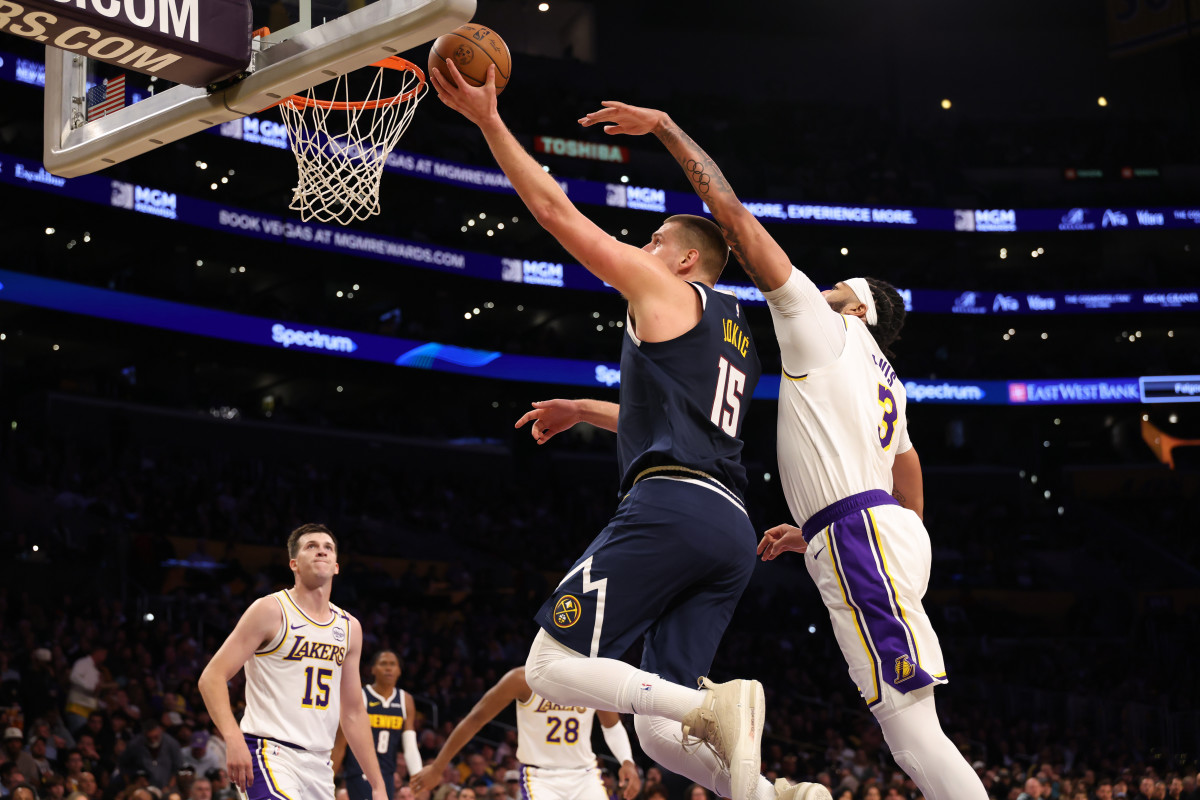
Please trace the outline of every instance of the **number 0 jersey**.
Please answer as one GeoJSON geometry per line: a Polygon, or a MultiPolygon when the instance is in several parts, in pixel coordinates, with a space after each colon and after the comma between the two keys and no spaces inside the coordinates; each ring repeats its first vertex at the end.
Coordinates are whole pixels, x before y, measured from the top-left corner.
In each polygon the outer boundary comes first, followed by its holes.
{"type": "Polygon", "coordinates": [[[661,468],[659,474],[671,474],[667,468],[680,468],[678,478],[694,470],[714,478],[741,501],[747,478],[740,460],[743,444],[740,438],[742,424],[761,371],[747,322],[735,297],[692,282],[702,301],[702,317],[690,331],[665,342],[641,342],[636,336],[633,323],[628,320],[621,361],[620,405],[617,438],[619,461],[622,477],[620,491],[623,496],[648,469],[661,468]]]}
{"type": "Polygon", "coordinates": [[[517,701],[517,736],[518,740],[517,759],[524,765],[547,769],[565,769],[588,768],[596,766],[596,759],[591,743],[595,710],[577,706],[559,706],[533,693],[526,702],[517,701]]]}
{"type": "Polygon", "coordinates": [[[778,457],[782,488],[796,523],[801,525],[817,512],[849,496],[871,490],[892,491],[893,479],[891,471],[896,455],[911,448],[907,430],[905,389],[861,318],[838,314],[845,329],[845,342],[840,354],[832,362],[800,374],[789,369],[789,364],[799,364],[805,336],[820,335],[811,317],[817,314],[836,314],[808,279],[796,269],[784,286],[767,294],[783,361],[778,412],[778,457]]]}
{"type": "Polygon", "coordinates": [[[332,751],[340,717],[340,691],[343,661],[350,644],[350,617],[346,612],[330,603],[328,620],[321,622],[308,617],[292,599],[288,591],[284,590],[273,594],[284,614],[281,629],[246,665],[246,710],[240,728],[247,734],[288,744],[312,751],[332,751]]]}

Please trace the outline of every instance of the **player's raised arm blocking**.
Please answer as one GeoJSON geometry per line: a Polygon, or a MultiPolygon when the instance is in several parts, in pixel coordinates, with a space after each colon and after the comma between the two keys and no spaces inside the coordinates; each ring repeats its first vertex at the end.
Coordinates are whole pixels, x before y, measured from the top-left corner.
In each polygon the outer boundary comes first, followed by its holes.
{"type": "Polygon", "coordinates": [[[448,58],[444,70],[434,70],[431,79],[443,103],[460,113],[481,129],[496,161],[539,223],[588,270],[618,290],[629,302],[634,318],[639,321],[638,335],[645,341],[666,341],[691,329],[701,313],[695,293],[684,280],[706,280],[700,273],[719,272],[723,265],[708,264],[700,248],[678,238],[665,224],[646,247],[641,249],[619,242],[581,213],[570,201],[553,178],[544,171],[513,136],[499,115],[496,102],[494,66],[489,67],[487,83],[479,88],[468,85],[448,58]]]}
{"type": "Polygon", "coordinates": [[[764,292],[776,290],[786,282],[793,269],[789,258],[756,218],[744,207],[720,169],[708,154],[663,111],[638,107],[615,101],[603,101],[601,110],[589,113],[578,121],[585,127],[603,124],[607,134],[643,135],[651,132],[660,140],[680,165],[696,193],[708,206],[732,251],[756,286],[764,292]]]}

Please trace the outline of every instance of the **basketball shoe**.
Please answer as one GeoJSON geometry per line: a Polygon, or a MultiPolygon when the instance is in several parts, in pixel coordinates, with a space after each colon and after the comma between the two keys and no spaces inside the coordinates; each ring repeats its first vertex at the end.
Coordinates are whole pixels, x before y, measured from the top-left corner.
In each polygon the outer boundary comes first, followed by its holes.
{"type": "Polygon", "coordinates": [[[748,800],[757,784],[759,778],[761,755],[761,740],[765,715],[765,700],[762,685],[755,680],[736,680],[719,684],[711,682],[708,678],[700,678],[699,685],[706,695],[701,706],[690,711],[682,721],[683,742],[685,746],[705,742],[729,770],[731,778],[731,800],[748,800]]]}
{"type": "Polygon", "coordinates": [[[790,784],[784,777],[775,781],[776,800],[832,800],[832,795],[826,787],[819,783],[804,783],[790,784]]]}

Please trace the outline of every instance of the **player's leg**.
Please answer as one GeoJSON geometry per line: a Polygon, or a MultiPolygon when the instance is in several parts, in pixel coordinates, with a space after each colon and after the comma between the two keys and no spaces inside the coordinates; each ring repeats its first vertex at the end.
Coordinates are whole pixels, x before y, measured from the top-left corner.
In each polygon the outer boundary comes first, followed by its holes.
{"type": "Polygon", "coordinates": [[[977,776],[939,726],[933,699],[933,686],[946,680],[941,648],[921,601],[927,587],[931,558],[928,534],[915,515],[899,507],[887,506],[863,510],[844,518],[813,538],[805,555],[806,565],[820,591],[851,674],[870,709],[879,720],[893,757],[917,784],[929,800],[983,800],[987,794],[977,776]]]}
{"type": "MultiPolygon", "coordinates": [[[[642,669],[682,681],[689,676],[707,674],[723,633],[752,574],[753,559],[742,567],[727,566],[715,570],[684,595],[680,596],[647,633],[643,653],[642,669]]],[[[661,765],[704,786],[721,797],[733,797],[733,780],[728,765],[707,747],[680,747],[676,725],[663,717],[635,717],[635,727],[643,750],[661,765]]],[[[778,791],[754,768],[741,779],[746,782],[745,795],[756,800],[774,800],[778,791]]],[[[820,800],[820,793],[798,795],[788,800],[820,800]]],[[[753,529],[744,538],[747,548],[755,543],[753,529]]]]}
{"type": "Polygon", "coordinates": [[[572,789],[570,793],[563,796],[560,800],[609,800],[600,771],[597,767],[591,767],[579,771],[572,779],[572,789]]]}
{"type": "Polygon", "coordinates": [[[885,686],[885,701],[873,710],[883,732],[885,740],[896,762],[914,781],[928,800],[987,800],[987,793],[979,778],[958,749],[942,730],[936,711],[933,684],[903,695],[885,686]]]}
{"type": "MultiPolygon", "coordinates": [[[[253,781],[247,792],[247,800],[307,800],[305,783],[308,771],[300,761],[307,754],[272,741],[247,736],[246,741],[251,754],[253,781]]],[[[326,767],[328,793],[333,791],[332,768],[326,767]]]]}
{"type": "MultiPolygon", "coordinates": [[[[635,601],[628,614],[646,634],[642,670],[608,659],[578,659],[568,646],[544,621],[525,674],[534,690],[553,700],[538,684],[594,707],[659,717],[659,724],[639,723],[638,730],[655,737],[668,720],[684,723],[684,732],[713,746],[697,759],[700,748],[682,748],[676,729],[648,742],[661,762],[735,800],[755,797],[760,789],[772,798],[775,792],[758,775],[763,708],[762,687],[754,680],[715,685],[705,681],[705,692],[686,689],[681,682],[691,682],[708,671],[721,638],[753,570],[756,537],[743,509],[711,490],[683,482],[651,480],[642,488],[641,503],[630,510],[630,531],[614,531],[613,542],[625,541],[621,556],[606,563],[617,566],[600,579],[591,570],[606,560],[603,546],[579,563],[582,590],[599,587],[597,620],[608,611],[606,600],[615,588],[626,587],[635,601]],[[713,773],[723,776],[718,787],[713,773]]],[[[553,625],[567,630],[591,616],[574,611],[577,597],[563,590],[573,579],[570,574],[555,596],[553,625]]],[[[601,627],[594,629],[589,643],[586,629],[572,637],[596,656],[605,642],[601,627]]]]}
{"type": "MultiPolygon", "coordinates": [[[[680,494],[669,480],[645,480],[634,486],[608,525],[585,551],[535,617],[542,629],[534,640],[526,666],[526,679],[532,689],[550,701],[625,713],[652,713],[679,721],[705,698],[701,691],[669,681],[618,660],[667,608],[674,597],[688,589],[699,573],[692,561],[679,560],[679,553],[689,551],[684,528],[691,519],[686,510],[667,505],[680,494]]],[[[723,556],[710,553],[707,561],[723,556]]],[[[689,486],[700,494],[708,490],[689,486]]]]}

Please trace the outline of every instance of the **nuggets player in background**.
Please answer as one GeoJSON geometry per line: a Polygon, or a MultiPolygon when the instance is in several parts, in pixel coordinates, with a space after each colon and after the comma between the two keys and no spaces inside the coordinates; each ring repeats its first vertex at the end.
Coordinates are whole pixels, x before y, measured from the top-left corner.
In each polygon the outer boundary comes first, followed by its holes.
{"type": "Polygon", "coordinates": [[[628,736],[617,713],[552,703],[533,692],[526,682],[524,667],[511,670],[486,693],[453,730],[435,760],[411,780],[414,791],[431,790],[438,785],[451,761],[478,732],[512,702],[517,703],[517,758],[522,764],[520,772],[521,800],[608,800],[591,742],[593,718],[600,718],[603,735],[612,755],[620,762],[619,782],[624,800],[634,800],[641,787],[628,736]]]}
{"type": "Polygon", "coordinates": [[[923,487],[920,464],[907,432],[905,388],[890,364],[888,347],[898,336],[906,310],[893,286],[872,278],[850,278],[821,293],[738,199],[714,161],[663,112],[605,101],[603,109],[585,116],[583,126],[603,124],[607,133],[655,134],[684,170],[695,191],[709,207],[732,250],[769,303],[783,362],[778,412],[778,456],[782,487],[791,513],[803,526],[780,525],[768,531],[758,547],[765,561],[787,551],[800,552],[826,606],[851,676],[880,724],[895,761],[912,777],[928,800],[985,800],[987,795],[978,776],[942,730],[935,710],[934,685],[947,681],[940,646],[921,601],[927,589],[931,562],[930,540],[923,523],[923,487]]]}
{"type": "Polygon", "coordinates": [[[679,215],[667,218],[642,249],[621,243],[582,214],[507,129],[497,110],[493,73],[483,87],[467,86],[450,60],[432,75],[441,100],[479,126],[495,158],[539,223],[591,272],[618,290],[628,302],[628,320],[623,332],[619,405],[592,401],[556,401],[536,406],[518,425],[533,419],[532,433],[540,443],[581,421],[616,432],[622,499],[614,515],[536,615],[540,627],[526,664],[526,680],[534,692],[556,704],[636,714],[635,727],[644,751],[655,760],[733,800],[745,800],[758,778],[764,704],[761,684],[747,679],[717,685],[704,678],[699,690],[690,687],[709,672],[717,647],[754,569],[756,537],[744,507],[746,474],[741,462],[743,421],[761,369],[739,302],[714,288],[729,256],[718,227],[702,217],[679,215]],[[638,638],[643,642],[641,670],[619,660],[638,638]],[[689,747],[698,739],[712,747],[689,747]]]}
{"type": "MultiPolygon", "coordinates": [[[[382,773],[389,800],[395,797],[394,781],[397,751],[403,745],[404,760],[409,776],[415,775],[422,767],[415,728],[415,708],[412,696],[397,687],[401,672],[401,667],[397,654],[384,649],[375,655],[370,668],[374,683],[363,686],[363,701],[367,710],[374,741],[374,751],[382,773]]],[[[334,775],[344,772],[346,787],[350,800],[371,800],[370,785],[354,754],[346,752],[346,740],[343,732],[339,727],[332,757],[334,775]]]]}
{"type": "Polygon", "coordinates": [[[206,667],[197,683],[210,716],[226,742],[229,778],[252,800],[333,800],[334,782],[330,759],[339,723],[370,784],[372,800],[388,800],[385,785],[376,759],[365,705],[357,700],[362,692],[359,669],[362,636],[359,621],[329,602],[333,578],[339,571],[336,540],[327,527],[308,523],[291,532],[287,544],[289,564],[295,578],[295,586],[254,601],[206,667]],[[244,666],[246,674],[246,710],[239,725],[233,714],[227,682],[244,666]]]}

